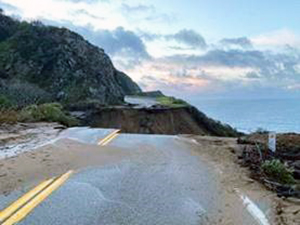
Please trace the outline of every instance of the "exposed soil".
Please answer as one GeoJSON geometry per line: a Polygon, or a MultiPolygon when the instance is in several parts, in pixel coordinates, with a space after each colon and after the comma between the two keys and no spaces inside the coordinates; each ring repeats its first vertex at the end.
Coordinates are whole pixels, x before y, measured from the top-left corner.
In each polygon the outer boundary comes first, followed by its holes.
{"type": "Polygon", "coordinates": [[[209,118],[194,107],[190,106],[174,108],[170,107],[155,106],[150,108],[117,107],[113,107],[101,108],[88,111],[82,124],[94,127],[122,129],[120,130],[125,133],[159,134],[168,134],[172,135],[181,134],[190,134],[235,137],[239,136],[240,134],[229,126],[228,125],[224,125],[209,118]]]}
{"type": "Polygon", "coordinates": [[[300,198],[300,135],[291,133],[283,134],[278,134],[276,144],[277,145],[276,152],[274,153],[268,149],[268,134],[264,133],[254,133],[239,139],[238,141],[243,147],[243,151],[240,157],[242,166],[246,166],[250,169],[252,177],[258,180],[271,189],[277,192],[279,196],[291,197],[291,196],[295,197],[300,198]],[[282,184],[264,174],[261,168],[262,163],[267,160],[272,160],[274,159],[278,159],[292,169],[293,169],[293,176],[297,184],[291,185],[282,184]]]}

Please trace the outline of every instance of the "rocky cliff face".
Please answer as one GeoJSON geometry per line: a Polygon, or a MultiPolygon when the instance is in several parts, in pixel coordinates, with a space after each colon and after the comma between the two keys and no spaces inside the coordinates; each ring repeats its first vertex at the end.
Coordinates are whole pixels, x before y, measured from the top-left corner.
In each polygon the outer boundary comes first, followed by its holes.
{"type": "Polygon", "coordinates": [[[70,103],[92,99],[104,104],[114,104],[122,102],[124,95],[138,93],[142,90],[125,74],[115,69],[109,57],[105,54],[104,50],[91,44],[79,35],[67,29],[54,27],[46,26],[38,22],[33,23],[21,22],[0,14],[0,94],[6,93],[10,98],[10,88],[17,92],[15,83],[22,93],[26,89],[29,84],[31,91],[35,89],[40,93],[45,91],[45,98],[55,101],[70,103]],[[8,87],[7,84],[11,84],[12,88],[8,87]]]}

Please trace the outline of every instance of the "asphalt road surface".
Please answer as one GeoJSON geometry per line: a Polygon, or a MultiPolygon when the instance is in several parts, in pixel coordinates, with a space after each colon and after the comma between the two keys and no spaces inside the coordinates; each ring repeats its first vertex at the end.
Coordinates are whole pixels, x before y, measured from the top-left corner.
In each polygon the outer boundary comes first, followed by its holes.
{"type": "MultiPolygon", "coordinates": [[[[228,198],[227,194],[222,190],[222,186],[218,181],[217,172],[213,166],[190,151],[194,144],[176,136],[154,135],[121,134],[109,143],[110,146],[122,147],[128,154],[127,158],[116,163],[105,166],[85,168],[75,173],[66,183],[53,193],[18,224],[27,225],[58,225],[62,224],[67,225],[75,224],[90,225],[129,225],[142,224],[170,225],[229,224],[257,225],[269,223],[262,221],[258,221],[244,205],[240,197],[234,194],[229,196],[236,206],[226,207],[223,200],[228,198]]],[[[98,139],[110,133],[106,130],[98,132],[81,129],[72,129],[63,135],[85,142],[96,144],[98,139]]],[[[3,207],[20,196],[21,192],[16,191],[6,197],[0,196],[0,206],[3,207]]],[[[24,187],[25,191],[33,187],[24,187]]],[[[101,154],[101,146],[99,146],[99,154],[101,154]]]]}
{"type": "Polygon", "coordinates": [[[139,108],[144,107],[150,107],[154,105],[158,104],[158,103],[154,97],[147,97],[131,96],[127,96],[126,95],[125,100],[127,103],[138,105],[135,107],[139,108]]]}

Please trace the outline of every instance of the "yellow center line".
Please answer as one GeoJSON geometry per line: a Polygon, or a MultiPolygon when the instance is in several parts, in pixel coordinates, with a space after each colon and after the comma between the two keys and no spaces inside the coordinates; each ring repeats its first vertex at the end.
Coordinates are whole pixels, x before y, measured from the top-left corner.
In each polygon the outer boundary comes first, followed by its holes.
{"type": "MultiPolygon", "coordinates": [[[[37,186],[28,192],[5,209],[0,212],[0,225],[9,225],[14,224],[20,221],[26,217],[29,213],[43,201],[54,191],[60,187],[71,175],[74,171],[68,171],[68,172],[59,177],[55,179],[56,178],[49,179],[41,183],[37,186]]],[[[98,142],[98,145],[105,146],[118,136],[119,129],[114,131],[98,142]]]]}
{"type": "Polygon", "coordinates": [[[115,134],[108,139],[104,142],[100,145],[103,146],[104,146],[108,144],[109,143],[119,135],[117,132],[116,134],[115,134]]]}
{"type": "Polygon", "coordinates": [[[13,203],[8,207],[2,211],[0,213],[0,221],[4,221],[7,218],[13,213],[27,202],[32,198],[46,187],[52,182],[55,180],[53,179],[48,179],[37,186],[25,194],[23,196],[13,203]]]}
{"type": "Polygon", "coordinates": [[[111,133],[104,138],[99,141],[98,144],[99,145],[103,146],[103,144],[104,146],[106,142],[112,138],[115,137],[115,133],[116,134],[121,130],[117,129],[119,130],[116,130],[111,133]]]}
{"type": "MultiPolygon", "coordinates": [[[[56,190],[70,177],[73,172],[74,171],[68,171],[68,172],[64,174],[56,179],[51,179],[44,182],[32,190],[32,194],[36,188],[37,190],[39,186],[40,187],[44,186],[44,189],[38,194],[34,197],[32,198],[24,205],[16,211],[13,211],[13,214],[8,216],[9,217],[4,218],[2,225],[11,225],[16,223],[20,221],[26,217],[29,213],[43,201],[52,193],[56,190]]],[[[13,210],[12,205],[0,213],[5,212],[7,217],[8,212],[12,212],[12,210],[13,210]]],[[[25,197],[26,196],[24,196],[12,204],[15,204],[14,208],[18,206],[21,207],[19,203],[24,201],[25,200],[20,201],[21,199],[25,197]]],[[[27,193],[29,197],[29,195],[31,191],[27,193]]]]}

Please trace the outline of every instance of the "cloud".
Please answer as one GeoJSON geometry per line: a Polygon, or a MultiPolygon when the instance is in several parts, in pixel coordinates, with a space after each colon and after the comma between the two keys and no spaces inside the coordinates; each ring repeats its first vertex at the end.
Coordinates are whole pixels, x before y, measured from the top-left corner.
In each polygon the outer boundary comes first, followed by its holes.
{"type": "Polygon", "coordinates": [[[1,8],[4,12],[5,13],[9,14],[10,15],[17,15],[15,14],[19,13],[19,9],[16,7],[10,4],[1,2],[1,0],[0,1],[0,10],[1,8]]]}
{"type": "Polygon", "coordinates": [[[91,18],[89,19],[98,20],[105,20],[105,18],[100,16],[96,14],[91,13],[84,9],[80,9],[75,11],[71,14],[73,14],[78,17],[79,16],[85,16],[91,18]]]}
{"type": "Polygon", "coordinates": [[[166,58],[166,60],[170,60],[175,62],[179,64],[186,63],[197,65],[225,66],[232,67],[254,67],[261,66],[267,64],[266,59],[263,52],[259,51],[254,51],[232,50],[226,50],[218,49],[216,50],[208,50],[205,54],[199,55],[174,55],[166,58]]]}
{"type": "Polygon", "coordinates": [[[175,33],[164,34],[158,33],[145,32],[145,31],[138,29],[137,33],[147,44],[154,48],[151,49],[153,54],[157,56],[166,55],[179,54],[177,53],[184,54],[190,54],[201,51],[205,50],[209,47],[204,38],[197,32],[193,30],[183,29],[175,33]],[[162,54],[164,52],[167,54],[162,54]]]}
{"type": "MultiPolygon", "coordinates": [[[[121,52],[125,52],[129,55],[133,56],[137,58],[141,58],[146,59],[150,57],[147,52],[146,47],[142,40],[132,31],[126,30],[122,27],[119,27],[114,30],[103,30],[89,31],[89,39],[93,40],[93,42],[99,46],[102,46],[109,54],[113,56],[121,52]]],[[[86,34],[87,36],[87,31],[86,34]]]]}
{"type": "Polygon", "coordinates": [[[232,97],[244,92],[244,96],[258,96],[261,94],[268,95],[268,90],[273,94],[283,94],[290,95],[294,91],[299,90],[300,76],[300,52],[293,51],[292,55],[290,51],[279,53],[269,51],[247,50],[223,50],[219,49],[217,50],[208,50],[205,54],[189,55],[175,55],[153,59],[145,62],[138,67],[127,71],[129,74],[133,74],[138,81],[146,90],[157,89],[161,88],[163,91],[167,90],[171,94],[179,95],[183,93],[186,95],[194,95],[201,94],[202,96],[219,95],[227,95],[232,97]]]}
{"type": "Polygon", "coordinates": [[[0,0],[0,6],[9,11],[9,15],[18,14],[21,18],[29,20],[36,19],[59,26],[63,25],[81,34],[92,43],[102,47],[111,57],[117,68],[126,72],[131,75],[144,86],[150,88],[176,91],[180,94],[190,92],[196,93],[231,92],[238,92],[242,90],[259,90],[263,88],[267,90],[299,90],[300,78],[300,35],[292,31],[285,29],[266,33],[252,37],[223,38],[218,43],[206,41],[199,31],[182,27],[178,27],[179,23],[174,26],[165,26],[174,21],[174,15],[163,11],[155,5],[150,4],[146,2],[142,4],[131,4],[137,1],[114,1],[96,0],[44,0],[42,5],[39,0],[21,0],[0,0]]]}
{"type": "Polygon", "coordinates": [[[244,48],[251,48],[253,47],[250,39],[249,39],[245,37],[242,37],[238,38],[225,38],[220,41],[220,44],[227,46],[238,46],[244,48]]]}
{"type": "Polygon", "coordinates": [[[81,2],[90,4],[90,3],[105,2],[110,2],[110,0],[59,0],[62,1],[69,2],[80,3],[81,2]]]}
{"type": "Polygon", "coordinates": [[[137,33],[140,37],[146,41],[150,42],[153,41],[154,41],[163,37],[164,36],[156,33],[146,32],[140,29],[137,32],[137,33]]]}
{"type": "Polygon", "coordinates": [[[58,22],[69,22],[74,24],[78,26],[83,26],[90,25],[94,27],[94,29],[114,29],[120,26],[128,27],[128,20],[118,12],[118,6],[121,3],[109,3],[109,5],[107,1],[102,1],[90,0],[86,1],[58,0],[43,0],[42,4],[40,0],[1,0],[1,2],[6,3],[18,8],[18,14],[22,19],[27,20],[45,20],[52,20],[58,22]],[[36,7],[32,7],[33,4],[36,7]]]}
{"type": "Polygon", "coordinates": [[[126,70],[134,68],[142,63],[142,61],[151,60],[151,58],[143,41],[135,32],[128,30],[122,27],[119,27],[113,30],[105,30],[107,29],[99,30],[95,30],[91,27],[88,26],[82,27],[75,26],[69,23],[70,24],[65,24],[65,26],[77,32],[83,36],[92,43],[104,49],[107,54],[111,57],[116,67],[122,70],[126,70]]]}
{"type": "Polygon", "coordinates": [[[176,20],[176,16],[173,14],[169,14],[160,12],[154,5],[147,5],[143,4],[131,5],[123,2],[120,8],[121,13],[128,19],[135,23],[135,24],[140,23],[147,22],[147,23],[151,22],[155,22],[172,23],[176,20]]]}
{"type": "Polygon", "coordinates": [[[246,77],[250,79],[259,79],[260,77],[258,73],[254,72],[250,72],[246,74],[246,77]]]}
{"type": "Polygon", "coordinates": [[[198,33],[196,31],[188,29],[183,29],[172,35],[167,35],[164,37],[168,40],[175,40],[180,43],[184,44],[191,47],[205,49],[207,46],[205,39],[198,33]]]}
{"type": "Polygon", "coordinates": [[[251,38],[251,42],[257,46],[273,48],[280,47],[285,47],[286,45],[294,47],[300,48],[300,34],[298,34],[290,30],[286,29],[281,29],[283,30],[279,30],[270,32],[256,36],[251,38]]]}
{"type": "Polygon", "coordinates": [[[138,4],[140,5],[131,6],[125,3],[124,2],[121,6],[122,11],[127,14],[138,13],[155,13],[156,11],[155,7],[152,5],[146,5],[138,4]]]}
{"type": "Polygon", "coordinates": [[[146,45],[140,37],[134,31],[128,30],[122,27],[117,28],[112,30],[104,29],[95,29],[91,26],[88,25],[84,26],[78,26],[68,21],[60,22],[49,20],[42,19],[42,22],[47,25],[50,25],[60,27],[65,27],[83,36],[87,40],[91,43],[103,49],[112,59],[117,68],[121,70],[126,70],[131,69],[137,66],[146,60],[151,60],[152,56],[148,53],[146,45]]]}
{"type": "Polygon", "coordinates": [[[287,87],[288,90],[300,90],[300,83],[297,83],[289,85],[287,87]]]}
{"type": "Polygon", "coordinates": [[[146,45],[140,37],[134,31],[128,30],[123,27],[118,27],[112,30],[104,29],[95,29],[91,26],[88,25],[84,26],[78,26],[68,21],[60,22],[49,20],[42,19],[42,23],[49,25],[61,27],[65,27],[81,35],[90,42],[95,45],[99,47],[104,49],[111,57],[120,56],[127,58],[138,59],[143,60],[147,59],[151,59],[151,57],[147,51],[146,45]]]}

